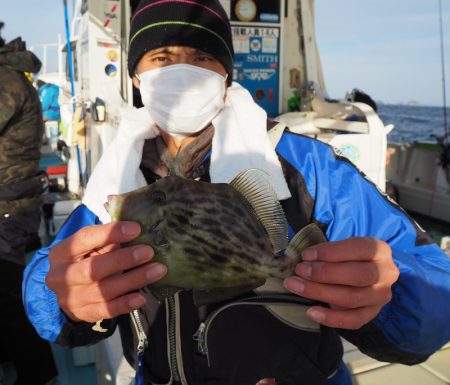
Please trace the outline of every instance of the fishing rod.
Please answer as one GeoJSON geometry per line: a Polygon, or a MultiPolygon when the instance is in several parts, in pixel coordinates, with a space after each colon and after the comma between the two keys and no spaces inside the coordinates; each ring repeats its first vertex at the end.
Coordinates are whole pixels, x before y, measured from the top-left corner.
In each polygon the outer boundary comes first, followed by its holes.
{"type": "Polygon", "coordinates": [[[443,142],[444,146],[448,144],[449,130],[448,124],[447,111],[446,85],[445,61],[444,33],[443,32],[443,19],[442,4],[442,0],[439,0],[439,8],[440,30],[441,56],[442,80],[443,104],[444,126],[444,135],[443,142]]]}
{"type": "Polygon", "coordinates": [[[69,66],[69,74],[71,86],[71,96],[73,97],[75,96],[74,79],[73,63],[72,54],[71,40],[70,33],[69,22],[68,11],[67,0],[63,0],[64,11],[65,23],[65,27],[67,46],[67,52],[68,58],[67,58],[69,66]]]}

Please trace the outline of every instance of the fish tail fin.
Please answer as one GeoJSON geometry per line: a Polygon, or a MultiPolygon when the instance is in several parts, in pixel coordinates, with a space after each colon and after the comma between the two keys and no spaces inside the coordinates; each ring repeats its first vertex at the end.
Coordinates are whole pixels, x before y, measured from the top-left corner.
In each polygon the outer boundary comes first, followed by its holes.
{"type": "Polygon", "coordinates": [[[301,262],[301,253],[309,247],[328,241],[320,228],[314,223],[311,223],[301,229],[293,238],[289,243],[285,253],[289,260],[293,262],[295,261],[295,264],[301,262]]]}

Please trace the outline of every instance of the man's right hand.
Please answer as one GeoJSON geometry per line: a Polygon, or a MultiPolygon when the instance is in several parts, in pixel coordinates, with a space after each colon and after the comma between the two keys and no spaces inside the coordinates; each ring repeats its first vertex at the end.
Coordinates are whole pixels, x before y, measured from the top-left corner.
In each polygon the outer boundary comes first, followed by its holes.
{"type": "Polygon", "coordinates": [[[127,313],[143,306],[146,301],[143,295],[135,291],[160,279],[166,274],[167,270],[165,265],[158,263],[149,263],[155,254],[150,246],[143,245],[121,248],[120,244],[136,238],[140,232],[139,224],[132,222],[114,222],[109,224],[88,226],[78,231],[53,247],[49,253],[50,269],[46,279],[47,286],[56,293],[60,307],[69,318],[75,321],[95,322],[101,319],[108,319],[127,313]]]}

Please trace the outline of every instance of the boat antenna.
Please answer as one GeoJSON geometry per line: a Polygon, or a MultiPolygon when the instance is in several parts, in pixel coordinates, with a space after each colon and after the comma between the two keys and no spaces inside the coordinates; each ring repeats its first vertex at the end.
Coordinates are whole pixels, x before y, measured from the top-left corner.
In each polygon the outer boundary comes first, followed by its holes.
{"type": "Polygon", "coordinates": [[[442,0],[439,0],[439,8],[440,30],[441,56],[442,78],[443,100],[443,104],[444,126],[444,136],[443,141],[444,147],[448,142],[449,134],[448,130],[449,130],[448,124],[447,111],[446,88],[446,84],[445,61],[444,39],[443,26],[443,19],[442,4],[442,0]]]}

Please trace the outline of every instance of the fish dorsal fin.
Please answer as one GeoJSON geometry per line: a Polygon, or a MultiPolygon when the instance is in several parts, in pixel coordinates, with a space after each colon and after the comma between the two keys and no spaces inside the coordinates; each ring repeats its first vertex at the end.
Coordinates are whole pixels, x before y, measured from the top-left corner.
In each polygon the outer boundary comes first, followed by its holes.
{"type": "Polygon", "coordinates": [[[313,246],[320,243],[326,242],[327,240],[324,234],[320,228],[314,223],[311,223],[301,229],[292,239],[289,244],[286,250],[286,254],[290,259],[300,261],[301,253],[309,247],[313,246]]]}
{"type": "Polygon", "coordinates": [[[240,173],[231,181],[230,185],[240,192],[252,207],[254,212],[264,227],[268,235],[274,251],[276,253],[286,248],[288,243],[288,224],[282,207],[278,200],[276,193],[263,171],[256,169],[250,169],[240,173]]]}

